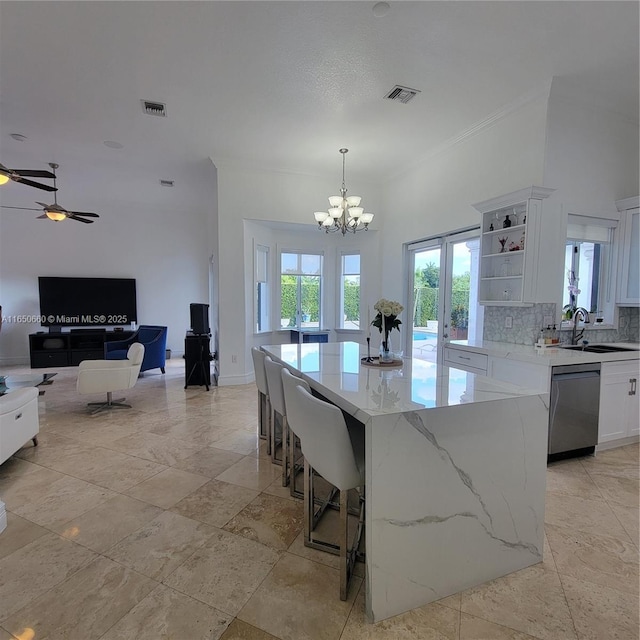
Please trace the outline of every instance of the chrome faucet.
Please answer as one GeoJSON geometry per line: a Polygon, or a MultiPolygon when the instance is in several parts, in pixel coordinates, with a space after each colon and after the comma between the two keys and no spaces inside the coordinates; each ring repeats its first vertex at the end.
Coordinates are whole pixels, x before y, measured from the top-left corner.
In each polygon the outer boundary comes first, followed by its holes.
{"type": "Polygon", "coordinates": [[[571,342],[572,345],[578,345],[578,340],[582,338],[585,330],[584,325],[589,323],[589,314],[587,310],[583,307],[577,307],[573,315],[573,324],[571,342]],[[582,318],[583,324],[582,330],[578,334],[577,328],[579,316],[582,318]]]}

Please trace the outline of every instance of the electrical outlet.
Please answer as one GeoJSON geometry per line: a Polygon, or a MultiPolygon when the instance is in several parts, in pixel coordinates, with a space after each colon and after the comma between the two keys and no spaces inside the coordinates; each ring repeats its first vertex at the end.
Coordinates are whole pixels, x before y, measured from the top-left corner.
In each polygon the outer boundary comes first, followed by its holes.
{"type": "Polygon", "coordinates": [[[543,317],[543,325],[546,326],[551,325],[554,323],[553,316],[549,315],[547,315],[543,317]]]}
{"type": "Polygon", "coordinates": [[[505,319],[505,328],[512,328],[513,326],[513,317],[511,316],[506,316],[505,319]]]}
{"type": "Polygon", "coordinates": [[[237,355],[233,354],[231,357],[231,362],[235,364],[236,362],[237,364],[237,355]]]}

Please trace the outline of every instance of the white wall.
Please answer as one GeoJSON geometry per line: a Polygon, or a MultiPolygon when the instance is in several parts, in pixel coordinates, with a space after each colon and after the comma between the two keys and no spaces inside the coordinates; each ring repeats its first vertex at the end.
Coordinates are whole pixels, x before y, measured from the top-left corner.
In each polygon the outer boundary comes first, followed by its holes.
{"type": "Polygon", "coordinates": [[[619,219],[619,214],[615,204],[616,200],[639,194],[639,121],[617,113],[601,104],[598,97],[581,91],[579,87],[563,79],[554,78],[549,100],[544,168],[545,186],[557,188],[545,204],[546,209],[558,220],[557,246],[549,247],[549,255],[556,256],[558,278],[556,302],[560,303],[565,282],[563,277],[567,214],[571,213],[619,219]]]}
{"type": "MultiPolygon", "coordinates": [[[[367,269],[369,282],[379,283],[377,242],[372,232],[358,234],[353,238],[344,238],[340,235],[319,233],[313,220],[313,211],[327,208],[327,197],[337,192],[340,185],[338,176],[322,177],[286,172],[252,170],[218,165],[219,254],[220,264],[219,292],[220,300],[220,337],[219,362],[220,372],[219,385],[245,383],[252,379],[253,369],[249,353],[250,347],[261,342],[261,337],[254,339],[251,322],[252,305],[253,263],[252,244],[254,240],[271,247],[272,263],[275,268],[276,247],[283,244],[299,244],[301,249],[334,251],[348,243],[362,247],[363,269],[367,269]],[[270,229],[268,225],[259,225],[263,222],[289,223],[296,226],[276,225],[277,229],[270,229]],[[298,225],[313,222],[301,230],[298,225]],[[245,220],[253,221],[245,227],[245,220]]],[[[378,215],[374,223],[385,215],[380,210],[380,186],[347,179],[348,193],[362,195],[365,209],[378,215]]],[[[365,295],[373,297],[379,292],[367,290],[365,295]]],[[[333,323],[325,328],[334,328],[333,323]]]]}
{"type": "Polygon", "coordinates": [[[546,96],[529,103],[473,136],[438,154],[411,171],[392,180],[385,191],[384,200],[386,213],[382,220],[382,296],[398,300],[405,289],[403,278],[403,243],[434,236],[438,234],[479,224],[480,217],[471,204],[534,184],[541,184],[542,177],[546,111],[546,96]]]}
{"type": "MultiPolygon", "coordinates": [[[[189,326],[189,303],[208,300],[208,248],[205,219],[210,215],[205,206],[181,209],[173,204],[146,206],[138,202],[126,205],[121,202],[98,198],[94,195],[95,202],[91,210],[98,211],[101,217],[91,226],[69,220],[59,223],[35,219],[39,212],[2,209],[0,213],[0,303],[5,317],[13,314],[39,315],[38,276],[128,277],[137,279],[138,324],[168,325],[168,346],[178,355],[184,351],[184,332],[189,326]]],[[[28,334],[43,329],[39,324],[21,324],[5,322],[0,333],[0,364],[28,363],[28,334]]],[[[5,195],[2,202],[9,204],[11,195],[5,195]]],[[[24,189],[23,185],[15,185],[15,189],[24,189]]]]}

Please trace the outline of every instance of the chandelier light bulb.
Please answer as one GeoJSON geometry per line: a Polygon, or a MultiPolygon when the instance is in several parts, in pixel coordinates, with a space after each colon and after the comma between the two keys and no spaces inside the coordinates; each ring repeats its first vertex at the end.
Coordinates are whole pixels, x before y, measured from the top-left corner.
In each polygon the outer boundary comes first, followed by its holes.
{"type": "Polygon", "coordinates": [[[346,199],[347,203],[349,207],[359,207],[362,198],[359,196],[348,196],[346,199]]]}
{"type": "Polygon", "coordinates": [[[319,212],[315,212],[314,215],[315,219],[318,223],[322,223],[328,217],[329,217],[328,213],[325,211],[321,211],[319,212]]]}
{"type": "Polygon", "coordinates": [[[325,227],[329,227],[333,225],[333,218],[329,216],[327,216],[327,218],[323,221],[322,226],[325,227]]]}
{"type": "Polygon", "coordinates": [[[374,216],[374,214],[368,213],[363,213],[361,217],[360,216],[360,220],[363,224],[367,225],[373,220],[374,216]]]}
{"type": "Polygon", "coordinates": [[[354,207],[350,207],[348,210],[351,217],[357,219],[361,217],[365,210],[361,207],[355,206],[354,207]]]}
{"type": "Polygon", "coordinates": [[[338,207],[342,207],[343,201],[343,200],[342,196],[330,196],[328,199],[331,207],[333,208],[338,207]]]}
{"type": "Polygon", "coordinates": [[[339,218],[342,216],[343,210],[341,207],[333,207],[329,209],[329,215],[333,218],[339,218]]]}

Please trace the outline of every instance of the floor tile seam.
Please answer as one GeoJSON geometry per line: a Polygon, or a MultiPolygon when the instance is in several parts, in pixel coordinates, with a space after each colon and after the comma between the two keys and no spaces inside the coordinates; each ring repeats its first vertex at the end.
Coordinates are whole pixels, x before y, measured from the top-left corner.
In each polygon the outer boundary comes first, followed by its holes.
{"type": "MultiPolygon", "coordinates": [[[[567,595],[564,582],[562,581],[563,575],[558,572],[558,577],[562,591],[565,604],[569,613],[576,639],[577,640],[584,640],[582,635],[578,631],[574,614],[570,605],[567,595]]],[[[571,577],[566,575],[563,577],[571,577]]]]}
{"type": "Polygon", "coordinates": [[[635,597],[637,598],[639,594],[635,592],[631,592],[608,584],[604,584],[600,582],[596,582],[588,577],[578,576],[567,573],[562,571],[558,571],[558,576],[580,581],[598,587],[603,587],[617,592],[624,595],[635,597]]]}
{"type": "MultiPolygon", "coordinates": [[[[227,616],[233,621],[237,616],[237,614],[233,614],[223,610],[210,604],[205,600],[200,598],[195,595],[187,593],[176,587],[165,582],[168,577],[174,573],[172,572],[167,576],[165,576],[162,580],[161,584],[166,587],[171,589],[180,594],[190,598],[199,603],[206,605],[227,616]]],[[[254,591],[249,598],[253,596],[254,591]]]]}
{"type": "MultiPolygon", "coordinates": [[[[580,536],[581,534],[599,539],[600,538],[606,540],[627,544],[632,544],[636,546],[626,530],[621,525],[626,537],[622,537],[615,535],[599,532],[587,531],[578,528],[573,525],[566,525],[554,523],[545,523],[545,526],[556,529],[560,529],[564,534],[570,536],[580,536]]],[[[547,533],[547,539],[549,540],[549,544],[551,547],[551,542],[547,533]]]]}
{"type": "MultiPolygon", "coordinates": [[[[545,522],[545,525],[566,531],[568,535],[577,535],[582,534],[599,538],[603,538],[614,541],[623,542],[627,544],[631,543],[633,546],[637,546],[622,524],[620,523],[622,529],[627,536],[627,539],[621,540],[619,536],[610,535],[600,532],[595,533],[592,531],[588,531],[579,528],[574,525],[570,526],[555,523],[545,522]]],[[[547,538],[549,542],[549,546],[551,547],[551,542],[547,534],[547,538]]]]}
{"type": "Polygon", "coordinates": [[[38,595],[32,598],[19,608],[4,618],[0,619],[0,627],[13,616],[43,598],[53,590],[57,588],[72,578],[78,573],[86,568],[90,565],[98,560],[101,554],[94,551],[90,550],[95,556],[79,564],[71,573],[38,595]]]}
{"type": "Polygon", "coordinates": [[[472,617],[480,619],[493,625],[504,629],[510,631],[514,631],[517,633],[526,635],[539,640],[548,640],[548,636],[540,636],[530,631],[523,631],[495,621],[484,617],[482,615],[475,613],[472,614],[461,610],[460,613],[460,638],[462,631],[462,614],[472,617]]]}
{"type": "Polygon", "coordinates": [[[586,465],[581,463],[586,472],[594,484],[596,484],[595,479],[599,476],[603,476],[614,479],[624,479],[638,482],[639,478],[629,478],[623,475],[620,475],[620,470],[617,474],[615,470],[619,469],[619,465],[615,465],[607,464],[607,467],[612,467],[611,471],[605,467],[605,469],[599,468],[593,468],[593,465],[586,465]]]}
{"type": "Polygon", "coordinates": [[[19,640],[18,638],[11,633],[6,629],[4,627],[0,626],[0,630],[1,630],[8,634],[9,638],[13,640],[19,640]]]}

